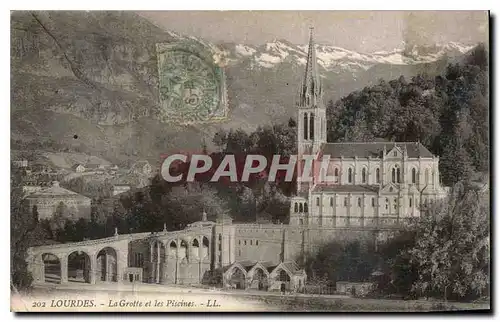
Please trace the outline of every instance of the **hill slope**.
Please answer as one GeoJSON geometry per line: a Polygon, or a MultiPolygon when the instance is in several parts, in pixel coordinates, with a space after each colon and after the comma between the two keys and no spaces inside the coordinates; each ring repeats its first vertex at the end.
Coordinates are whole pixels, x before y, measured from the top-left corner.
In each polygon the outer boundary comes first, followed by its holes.
{"type": "MultiPolygon", "coordinates": [[[[116,163],[129,159],[147,159],[154,163],[159,160],[159,155],[180,149],[186,150],[200,149],[202,137],[210,144],[212,135],[219,128],[240,128],[251,130],[262,124],[277,120],[285,120],[295,114],[294,102],[303,68],[305,48],[280,41],[255,47],[238,44],[206,44],[230,63],[226,67],[230,113],[228,120],[217,124],[199,125],[189,127],[160,123],[154,116],[158,109],[158,79],[155,46],[156,42],[170,42],[180,38],[175,34],[162,30],[143,18],[130,12],[16,12],[11,15],[11,119],[12,139],[17,150],[28,147],[54,151],[67,150],[100,156],[116,163]]],[[[416,48],[411,56],[402,52],[359,54],[336,47],[319,45],[318,52],[327,100],[334,100],[381,78],[392,79],[402,75],[411,76],[423,71],[441,72],[446,64],[442,59],[466,51],[466,47],[455,44],[428,50],[421,56],[416,48]]]]}

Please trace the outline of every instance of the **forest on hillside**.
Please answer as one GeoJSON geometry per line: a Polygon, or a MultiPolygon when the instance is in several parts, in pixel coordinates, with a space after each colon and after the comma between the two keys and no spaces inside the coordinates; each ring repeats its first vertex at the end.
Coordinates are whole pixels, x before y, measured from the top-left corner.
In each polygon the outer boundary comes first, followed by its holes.
{"type": "Polygon", "coordinates": [[[336,102],[330,101],[327,108],[328,130],[328,138],[329,142],[346,141],[372,141],[381,138],[391,141],[419,141],[440,158],[440,166],[441,180],[445,185],[450,186],[459,181],[476,180],[479,174],[489,173],[489,109],[488,54],[484,45],[480,44],[467,55],[462,63],[449,64],[444,75],[432,77],[425,74],[419,74],[408,80],[403,77],[389,81],[381,80],[376,84],[351,93],[336,102]]]}

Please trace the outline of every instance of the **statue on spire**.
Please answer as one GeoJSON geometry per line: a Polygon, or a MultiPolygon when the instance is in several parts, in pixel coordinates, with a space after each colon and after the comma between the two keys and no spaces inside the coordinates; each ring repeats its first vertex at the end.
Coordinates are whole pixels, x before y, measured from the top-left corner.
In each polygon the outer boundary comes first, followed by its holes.
{"type": "Polygon", "coordinates": [[[207,220],[207,214],[205,210],[205,208],[203,208],[202,219],[203,222],[206,222],[207,220]]]}

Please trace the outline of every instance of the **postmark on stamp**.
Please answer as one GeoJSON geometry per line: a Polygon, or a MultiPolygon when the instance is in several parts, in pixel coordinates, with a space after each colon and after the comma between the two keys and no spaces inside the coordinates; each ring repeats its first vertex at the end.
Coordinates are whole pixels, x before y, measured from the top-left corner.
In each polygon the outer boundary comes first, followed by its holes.
{"type": "Polygon", "coordinates": [[[160,110],[159,117],[161,121],[183,124],[204,123],[224,119],[228,112],[226,95],[224,71],[214,60],[212,51],[198,42],[187,40],[165,44],[157,44],[158,73],[159,77],[159,92],[160,110]]]}

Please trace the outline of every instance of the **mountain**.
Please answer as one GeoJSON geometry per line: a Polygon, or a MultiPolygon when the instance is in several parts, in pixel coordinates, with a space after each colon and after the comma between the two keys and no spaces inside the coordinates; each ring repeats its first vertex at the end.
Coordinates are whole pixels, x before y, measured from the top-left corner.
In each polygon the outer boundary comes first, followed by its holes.
{"type": "MultiPolygon", "coordinates": [[[[250,130],[272,121],[281,121],[295,115],[294,104],[304,67],[307,45],[294,45],[282,39],[259,46],[239,44],[213,44],[197,39],[213,50],[215,57],[226,64],[227,86],[230,109],[229,119],[221,123],[186,126],[161,123],[154,117],[159,110],[158,93],[158,77],[155,45],[159,42],[172,42],[184,37],[171,32],[163,30],[144,18],[130,12],[59,12],[14,12],[11,16],[11,137],[13,150],[29,150],[79,152],[102,157],[116,164],[128,159],[146,159],[155,164],[159,162],[161,154],[181,150],[200,150],[202,138],[208,138],[207,143],[218,128],[239,128],[250,130]]],[[[429,47],[405,46],[394,51],[363,54],[333,46],[317,44],[317,52],[327,100],[333,100],[381,79],[392,79],[403,75],[409,77],[420,72],[441,73],[448,60],[467,52],[471,47],[453,43],[429,47]]]]}

